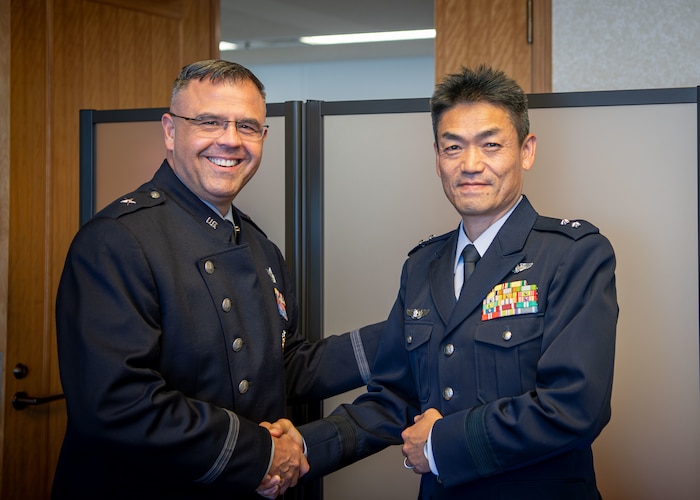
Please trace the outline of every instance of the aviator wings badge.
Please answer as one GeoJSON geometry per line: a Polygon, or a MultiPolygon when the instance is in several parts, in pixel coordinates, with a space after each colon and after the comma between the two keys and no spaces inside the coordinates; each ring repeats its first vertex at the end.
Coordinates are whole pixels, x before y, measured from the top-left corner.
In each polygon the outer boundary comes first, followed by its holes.
{"type": "Polygon", "coordinates": [[[417,320],[422,318],[430,313],[430,309],[414,309],[408,308],[410,309],[406,309],[406,314],[412,319],[417,320]]]}
{"type": "Polygon", "coordinates": [[[524,262],[522,263],[521,263],[516,266],[515,267],[512,272],[515,274],[519,273],[528,269],[532,267],[534,263],[530,262],[524,262]]]}

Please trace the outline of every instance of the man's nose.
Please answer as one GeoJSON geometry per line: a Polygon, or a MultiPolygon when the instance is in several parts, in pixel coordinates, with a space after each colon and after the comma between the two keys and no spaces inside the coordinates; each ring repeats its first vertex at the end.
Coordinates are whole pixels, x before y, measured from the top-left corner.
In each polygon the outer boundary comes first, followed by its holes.
{"type": "Polygon", "coordinates": [[[474,147],[468,147],[463,150],[461,161],[461,170],[466,173],[480,172],[484,168],[483,157],[481,153],[478,148],[474,147]]]}
{"type": "Polygon", "coordinates": [[[223,134],[219,137],[217,142],[221,144],[232,145],[240,145],[242,142],[237,126],[236,122],[226,122],[224,126],[223,134]]]}

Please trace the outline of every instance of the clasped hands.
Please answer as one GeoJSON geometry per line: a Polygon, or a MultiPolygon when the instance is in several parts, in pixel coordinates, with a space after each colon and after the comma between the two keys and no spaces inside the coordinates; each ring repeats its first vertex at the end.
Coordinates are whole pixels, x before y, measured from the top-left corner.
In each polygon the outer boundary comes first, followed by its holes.
{"type": "MultiPolygon", "coordinates": [[[[309,472],[309,464],[303,452],[304,447],[302,436],[290,421],[286,419],[281,419],[274,423],[263,422],[259,425],[269,430],[275,446],[275,450],[270,470],[256,490],[258,494],[266,498],[273,499],[282,494],[290,487],[296,486],[299,478],[309,472]]],[[[402,452],[408,464],[412,466],[415,473],[421,474],[431,472],[428,460],[423,451],[434,422],[443,417],[438,410],[431,408],[414,418],[414,425],[405,429],[401,435],[404,442],[402,452]]]]}
{"type": "Polygon", "coordinates": [[[256,490],[258,494],[266,498],[273,499],[282,494],[290,487],[295,486],[299,478],[309,471],[309,465],[304,453],[303,439],[301,435],[291,422],[286,419],[281,419],[274,423],[264,422],[259,424],[269,431],[274,443],[274,453],[269,471],[256,490]]]}
{"type": "Polygon", "coordinates": [[[425,446],[434,423],[442,417],[439,411],[431,407],[421,415],[417,415],[414,419],[414,425],[407,428],[403,431],[401,435],[404,442],[402,449],[402,453],[405,458],[405,465],[413,469],[414,473],[422,474],[431,472],[430,465],[424,451],[425,446]]]}

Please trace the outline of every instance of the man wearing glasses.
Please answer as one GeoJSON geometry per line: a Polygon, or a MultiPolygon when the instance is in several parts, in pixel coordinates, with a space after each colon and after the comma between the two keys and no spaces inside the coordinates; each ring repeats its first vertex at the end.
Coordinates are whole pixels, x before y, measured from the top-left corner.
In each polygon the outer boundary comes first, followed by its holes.
{"type": "Polygon", "coordinates": [[[263,425],[284,418],[287,401],[321,399],[364,384],[369,375],[364,367],[374,359],[380,329],[372,327],[309,344],[297,329],[297,308],[291,281],[280,251],[232,202],[258,169],[267,132],[264,85],[248,70],[237,64],[223,61],[203,61],[184,67],[174,84],[170,109],[162,118],[167,157],[151,181],[112,203],[81,228],[70,249],[58,291],[56,314],[60,371],[67,402],[68,424],[54,483],[53,498],[259,498],[254,491],[264,478],[280,495],[309,469],[299,441],[291,434],[275,437],[263,425]]]}

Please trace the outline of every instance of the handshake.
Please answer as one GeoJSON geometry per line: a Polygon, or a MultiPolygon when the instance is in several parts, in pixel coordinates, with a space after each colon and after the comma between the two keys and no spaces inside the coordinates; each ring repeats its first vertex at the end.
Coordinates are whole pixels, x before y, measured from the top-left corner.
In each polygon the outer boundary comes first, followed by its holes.
{"type": "MultiPolygon", "coordinates": [[[[300,433],[288,419],[281,419],[274,423],[263,422],[259,425],[269,430],[274,446],[274,453],[269,471],[256,490],[258,494],[266,498],[273,499],[282,494],[290,487],[296,486],[299,478],[308,472],[310,467],[304,452],[304,442],[300,433]]],[[[407,427],[401,434],[403,441],[402,452],[404,456],[404,466],[418,474],[431,473],[428,456],[425,450],[432,428],[436,421],[442,418],[442,414],[435,408],[429,408],[424,413],[414,417],[414,425],[407,427]]]]}
{"type": "Polygon", "coordinates": [[[290,487],[295,486],[299,478],[306,474],[309,470],[309,465],[304,453],[304,445],[302,436],[290,421],[286,419],[281,419],[274,423],[263,422],[259,425],[269,430],[273,441],[274,452],[268,473],[256,490],[258,494],[266,498],[273,499],[282,494],[290,487]]]}

